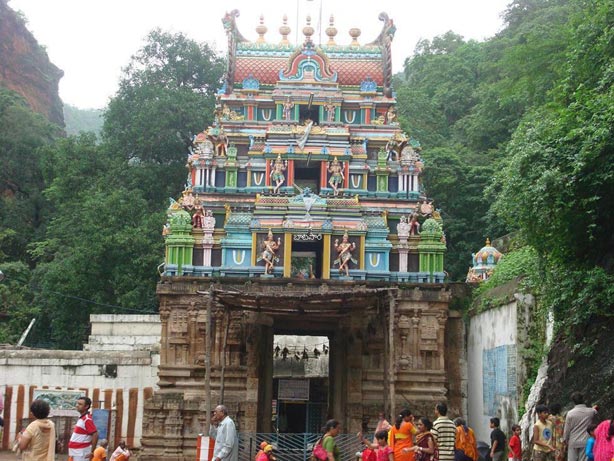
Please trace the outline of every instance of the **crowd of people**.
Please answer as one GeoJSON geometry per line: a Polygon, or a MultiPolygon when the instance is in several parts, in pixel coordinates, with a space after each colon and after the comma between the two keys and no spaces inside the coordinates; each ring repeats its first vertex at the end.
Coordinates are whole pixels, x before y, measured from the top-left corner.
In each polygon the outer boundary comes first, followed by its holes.
{"type": "MultiPolygon", "coordinates": [[[[565,416],[561,416],[561,405],[537,405],[535,409],[536,420],[529,432],[529,445],[523,450],[520,424],[512,425],[509,439],[500,427],[500,420],[496,416],[490,419],[490,445],[487,453],[479,454],[475,433],[461,417],[453,421],[447,416],[448,410],[445,403],[438,403],[434,410],[434,421],[426,417],[415,418],[409,409],[402,410],[392,426],[381,412],[372,441],[358,433],[359,440],[367,447],[361,455],[363,461],[479,461],[502,461],[505,457],[512,461],[530,460],[535,461],[614,461],[614,417],[598,423],[598,408],[586,406],[582,393],[574,392],[571,396],[574,405],[565,416]]],[[[319,442],[328,454],[327,458],[319,461],[339,461],[338,450],[333,439],[339,431],[339,423],[334,419],[327,423],[326,432],[319,442]]]]}
{"type": "MultiPolygon", "coordinates": [[[[359,440],[365,447],[361,461],[477,461],[483,457],[487,461],[502,461],[506,457],[512,461],[532,460],[537,461],[614,461],[614,417],[598,423],[598,408],[586,406],[582,393],[574,392],[571,397],[574,405],[563,418],[560,405],[536,405],[536,421],[530,432],[530,447],[523,451],[520,425],[512,425],[509,443],[497,417],[490,418],[490,449],[485,456],[480,457],[474,432],[462,418],[449,419],[447,405],[442,402],[435,405],[433,422],[427,417],[415,418],[410,409],[402,409],[392,426],[380,413],[372,441],[359,433],[359,440]]],[[[17,434],[14,449],[22,452],[22,461],[54,461],[56,448],[55,425],[49,418],[50,408],[46,401],[38,399],[31,404],[30,411],[34,421],[17,434]]],[[[75,426],[68,446],[70,461],[106,461],[108,441],[104,439],[98,440],[98,432],[90,411],[91,399],[81,396],[77,401],[76,408],[80,415],[75,426]]],[[[213,412],[210,435],[215,441],[212,461],[238,461],[238,437],[235,426],[225,406],[219,404],[213,412]]],[[[339,421],[332,419],[325,424],[322,435],[314,448],[314,461],[340,461],[340,450],[335,439],[342,429],[339,421]]],[[[108,461],[128,461],[131,453],[125,442],[121,440],[108,461]]],[[[263,441],[254,461],[275,461],[273,446],[263,441]]]]}
{"type": "MultiPolygon", "coordinates": [[[[49,419],[50,409],[48,401],[41,399],[35,399],[30,406],[30,413],[34,420],[23,430],[17,434],[13,448],[15,452],[21,453],[22,461],[55,461],[57,441],[54,421],[49,419]]],[[[75,408],[80,413],[73,430],[68,446],[69,461],[107,461],[107,450],[108,442],[105,438],[98,440],[98,430],[95,424],[90,410],[92,402],[88,397],[82,396],[77,399],[75,408]]],[[[131,453],[124,441],[120,441],[117,447],[112,454],[109,461],[128,461],[131,453]]]]}

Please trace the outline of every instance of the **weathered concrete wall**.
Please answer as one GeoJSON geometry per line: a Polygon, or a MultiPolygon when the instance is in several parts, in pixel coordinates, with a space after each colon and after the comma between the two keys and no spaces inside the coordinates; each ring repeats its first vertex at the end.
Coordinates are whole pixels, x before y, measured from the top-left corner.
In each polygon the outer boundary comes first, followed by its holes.
{"type": "Polygon", "coordinates": [[[7,449],[20,427],[21,420],[28,417],[28,411],[35,389],[80,390],[92,399],[94,408],[114,409],[117,413],[116,438],[124,438],[132,446],[140,446],[144,401],[152,395],[157,383],[157,371],[159,363],[159,346],[160,324],[158,316],[91,315],[93,338],[105,337],[109,341],[102,347],[97,347],[98,340],[88,344],[85,351],[10,349],[0,349],[0,389],[4,390],[5,402],[4,416],[5,422],[2,448],[7,449]]]}
{"type": "Polygon", "coordinates": [[[478,440],[488,441],[490,433],[489,423],[490,417],[500,417],[501,427],[504,432],[509,432],[511,425],[518,422],[518,404],[525,373],[521,353],[526,340],[526,327],[528,320],[528,308],[533,302],[533,297],[514,294],[516,286],[513,284],[497,292],[484,295],[497,300],[499,305],[471,317],[469,325],[467,343],[468,381],[468,422],[474,429],[478,440]]]}

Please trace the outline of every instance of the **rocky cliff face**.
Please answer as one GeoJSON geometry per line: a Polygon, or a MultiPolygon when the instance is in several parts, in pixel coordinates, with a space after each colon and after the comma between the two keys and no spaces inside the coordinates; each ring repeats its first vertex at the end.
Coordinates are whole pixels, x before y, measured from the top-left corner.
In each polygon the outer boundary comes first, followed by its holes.
{"type": "Polygon", "coordinates": [[[46,52],[37,42],[32,34],[28,31],[19,15],[9,7],[6,0],[0,0],[0,86],[10,89],[23,96],[28,102],[33,110],[43,115],[52,122],[64,127],[63,105],[58,92],[59,79],[63,76],[63,71],[51,63],[46,52]]]}

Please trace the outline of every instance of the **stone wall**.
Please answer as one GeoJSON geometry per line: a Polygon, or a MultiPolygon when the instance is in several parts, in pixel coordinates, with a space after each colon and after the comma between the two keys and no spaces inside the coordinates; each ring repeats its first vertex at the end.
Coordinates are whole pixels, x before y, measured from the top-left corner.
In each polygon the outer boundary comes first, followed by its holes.
{"type": "Polygon", "coordinates": [[[386,283],[354,283],[313,281],[255,280],[239,283],[228,278],[212,282],[190,277],[163,277],[158,289],[162,327],[160,378],[160,389],[146,405],[143,434],[143,455],[150,459],[183,460],[192,456],[197,435],[206,428],[206,352],[207,306],[211,301],[211,403],[211,407],[222,401],[228,408],[229,412],[241,432],[269,432],[271,418],[273,334],[324,335],[330,339],[330,360],[328,417],[339,419],[346,433],[356,433],[366,427],[374,427],[377,413],[385,409],[395,414],[408,405],[415,414],[432,416],[436,401],[447,400],[454,412],[461,412],[463,379],[462,365],[463,323],[459,314],[449,311],[451,292],[448,285],[425,285],[400,288],[386,283]],[[231,293],[214,296],[209,293],[231,293]],[[247,307],[240,307],[247,299],[247,307]]]}

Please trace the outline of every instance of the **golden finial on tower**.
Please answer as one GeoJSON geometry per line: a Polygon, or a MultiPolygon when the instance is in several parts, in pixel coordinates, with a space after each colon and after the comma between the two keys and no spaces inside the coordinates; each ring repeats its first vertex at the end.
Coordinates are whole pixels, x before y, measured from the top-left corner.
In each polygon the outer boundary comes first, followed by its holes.
{"type": "Polygon", "coordinates": [[[361,34],[361,29],[357,28],[352,28],[349,30],[349,34],[352,38],[352,42],[351,42],[350,46],[360,46],[359,41],[358,43],[358,38],[361,34]]]}
{"type": "Polygon", "coordinates": [[[284,14],[283,19],[283,23],[282,25],[279,29],[280,34],[282,35],[282,39],[280,43],[282,45],[289,45],[288,36],[291,32],[291,28],[287,25],[288,18],[286,14],[284,14]]]}
{"type": "Polygon", "coordinates": [[[329,39],[327,43],[327,45],[336,45],[335,39],[334,39],[337,34],[337,30],[334,26],[334,17],[335,16],[331,15],[329,21],[329,26],[325,31],[329,39]]]}
{"type": "Polygon", "coordinates": [[[312,40],[311,38],[314,32],[314,28],[311,25],[311,17],[309,14],[306,18],[306,25],[303,29],[303,33],[305,36],[305,43],[309,43],[313,41],[312,40]]]}
{"type": "Polygon", "coordinates": [[[268,29],[264,24],[264,17],[261,13],[260,18],[260,24],[256,27],[256,31],[259,35],[259,38],[257,39],[257,43],[265,43],[264,34],[267,34],[266,33],[268,29]]]}

